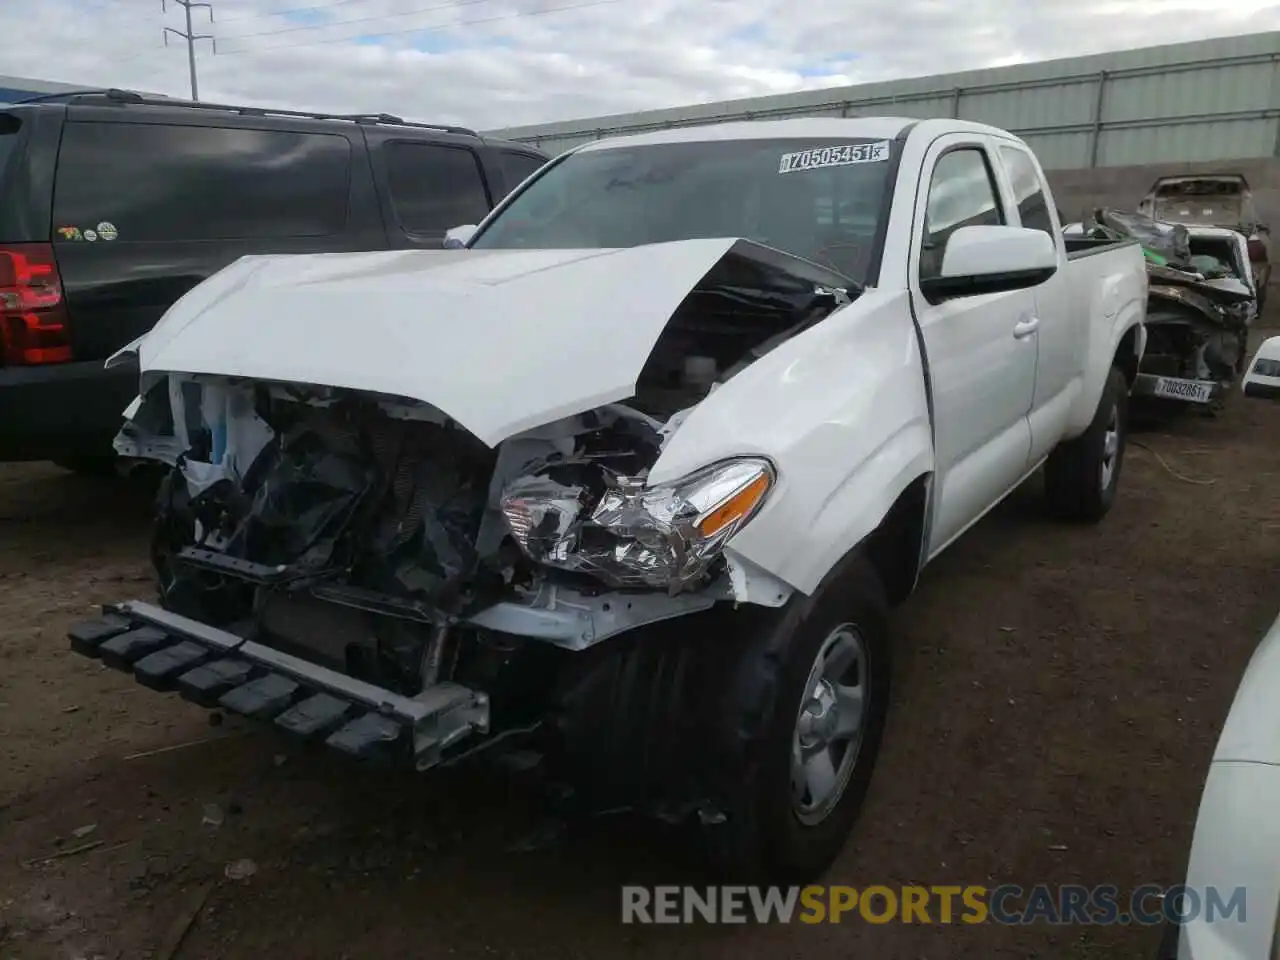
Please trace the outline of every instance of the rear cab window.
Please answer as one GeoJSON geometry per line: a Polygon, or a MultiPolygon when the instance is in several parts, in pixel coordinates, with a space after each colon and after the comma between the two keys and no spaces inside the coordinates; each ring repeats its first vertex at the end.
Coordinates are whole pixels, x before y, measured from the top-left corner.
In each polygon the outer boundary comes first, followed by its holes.
{"type": "Polygon", "coordinates": [[[1039,230],[1047,234],[1052,238],[1056,238],[1056,232],[1049,206],[1043,181],[1030,154],[1022,148],[1009,145],[1001,145],[999,149],[1000,156],[1012,187],[1020,223],[1023,228],[1039,230]]]}
{"type": "Polygon", "coordinates": [[[965,226],[1000,225],[1007,223],[986,151],[979,145],[952,148],[939,158],[931,175],[922,240],[919,273],[921,279],[935,278],[940,275],[947,242],[954,231],[965,226]]]}
{"type": "Polygon", "coordinates": [[[351,172],[351,145],[345,137],[335,134],[155,123],[76,121],[67,123],[60,151],[54,198],[54,233],[56,241],[105,240],[156,242],[326,237],[341,233],[346,225],[351,172]]]}
{"type": "Polygon", "coordinates": [[[480,223],[492,205],[477,153],[467,147],[421,142],[390,140],[383,145],[390,205],[396,220],[403,232],[411,237],[428,240],[441,240],[448,229],[456,226],[480,223]]]}

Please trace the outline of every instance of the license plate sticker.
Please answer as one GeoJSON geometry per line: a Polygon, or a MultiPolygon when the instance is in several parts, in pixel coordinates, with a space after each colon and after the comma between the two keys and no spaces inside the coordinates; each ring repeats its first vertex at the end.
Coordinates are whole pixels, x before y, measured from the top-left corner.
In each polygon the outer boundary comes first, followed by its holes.
{"type": "Polygon", "coordinates": [[[1210,402],[1213,387],[1213,383],[1181,379],[1160,377],[1157,381],[1153,392],[1157,396],[1173,399],[1199,403],[1206,403],[1210,402]]]}

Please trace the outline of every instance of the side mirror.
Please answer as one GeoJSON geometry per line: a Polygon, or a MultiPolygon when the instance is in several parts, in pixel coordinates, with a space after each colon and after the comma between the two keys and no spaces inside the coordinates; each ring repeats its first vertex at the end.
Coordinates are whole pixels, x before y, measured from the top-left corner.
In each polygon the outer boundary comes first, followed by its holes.
{"type": "Polygon", "coordinates": [[[1054,275],[1058,267],[1058,250],[1054,238],[1040,230],[1007,226],[969,226],[957,229],[948,237],[939,276],[920,279],[922,292],[932,300],[948,297],[979,295],[1035,287],[1054,275]]]}
{"type": "Polygon", "coordinates": [[[446,232],[443,244],[444,249],[464,249],[477,230],[476,223],[452,227],[446,232]]]}
{"type": "Polygon", "coordinates": [[[1242,389],[1245,396],[1280,400],[1280,336],[1274,336],[1263,341],[1256,352],[1242,381],[1242,389]]]}

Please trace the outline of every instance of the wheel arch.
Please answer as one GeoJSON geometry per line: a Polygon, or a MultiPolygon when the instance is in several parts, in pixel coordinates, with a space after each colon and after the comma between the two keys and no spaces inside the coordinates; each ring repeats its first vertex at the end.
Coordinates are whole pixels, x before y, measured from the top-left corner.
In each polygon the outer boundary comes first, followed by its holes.
{"type": "Polygon", "coordinates": [[[1146,331],[1142,324],[1134,324],[1123,333],[1114,351],[1112,365],[1118,367],[1122,372],[1130,389],[1132,389],[1137,377],[1146,342],[1146,331]]]}
{"type": "MultiPolygon", "coordinates": [[[[927,556],[927,539],[931,513],[933,472],[922,472],[905,485],[874,526],[831,564],[807,595],[811,599],[816,599],[830,586],[845,577],[850,569],[862,563],[868,565],[880,581],[890,605],[895,606],[904,601],[913,591],[927,556]]],[[[797,591],[790,599],[795,600],[805,595],[797,591]]]]}
{"type": "Polygon", "coordinates": [[[925,560],[933,474],[925,473],[912,480],[894,502],[879,524],[854,550],[863,554],[881,579],[889,604],[897,606],[913,592],[925,560]]]}

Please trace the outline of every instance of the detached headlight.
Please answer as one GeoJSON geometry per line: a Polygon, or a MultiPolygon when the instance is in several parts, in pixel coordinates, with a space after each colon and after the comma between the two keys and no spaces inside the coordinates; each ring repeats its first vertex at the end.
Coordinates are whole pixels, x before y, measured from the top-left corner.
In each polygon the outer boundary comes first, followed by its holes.
{"type": "Polygon", "coordinates": [[[590,574],[615,587],[665,588],[673,593],[700,580],[725,543],[757,513],[774,485],[775,475],[770,462],[757,458],[739,458],[712,465],[675,482],[648,487],[639,479],[620,476],[597,464],[579,463],[548,466],[534,475],[521,477],[504,488],[500,507],[516,543],[531,560],[550,567],[590,574]]]}

